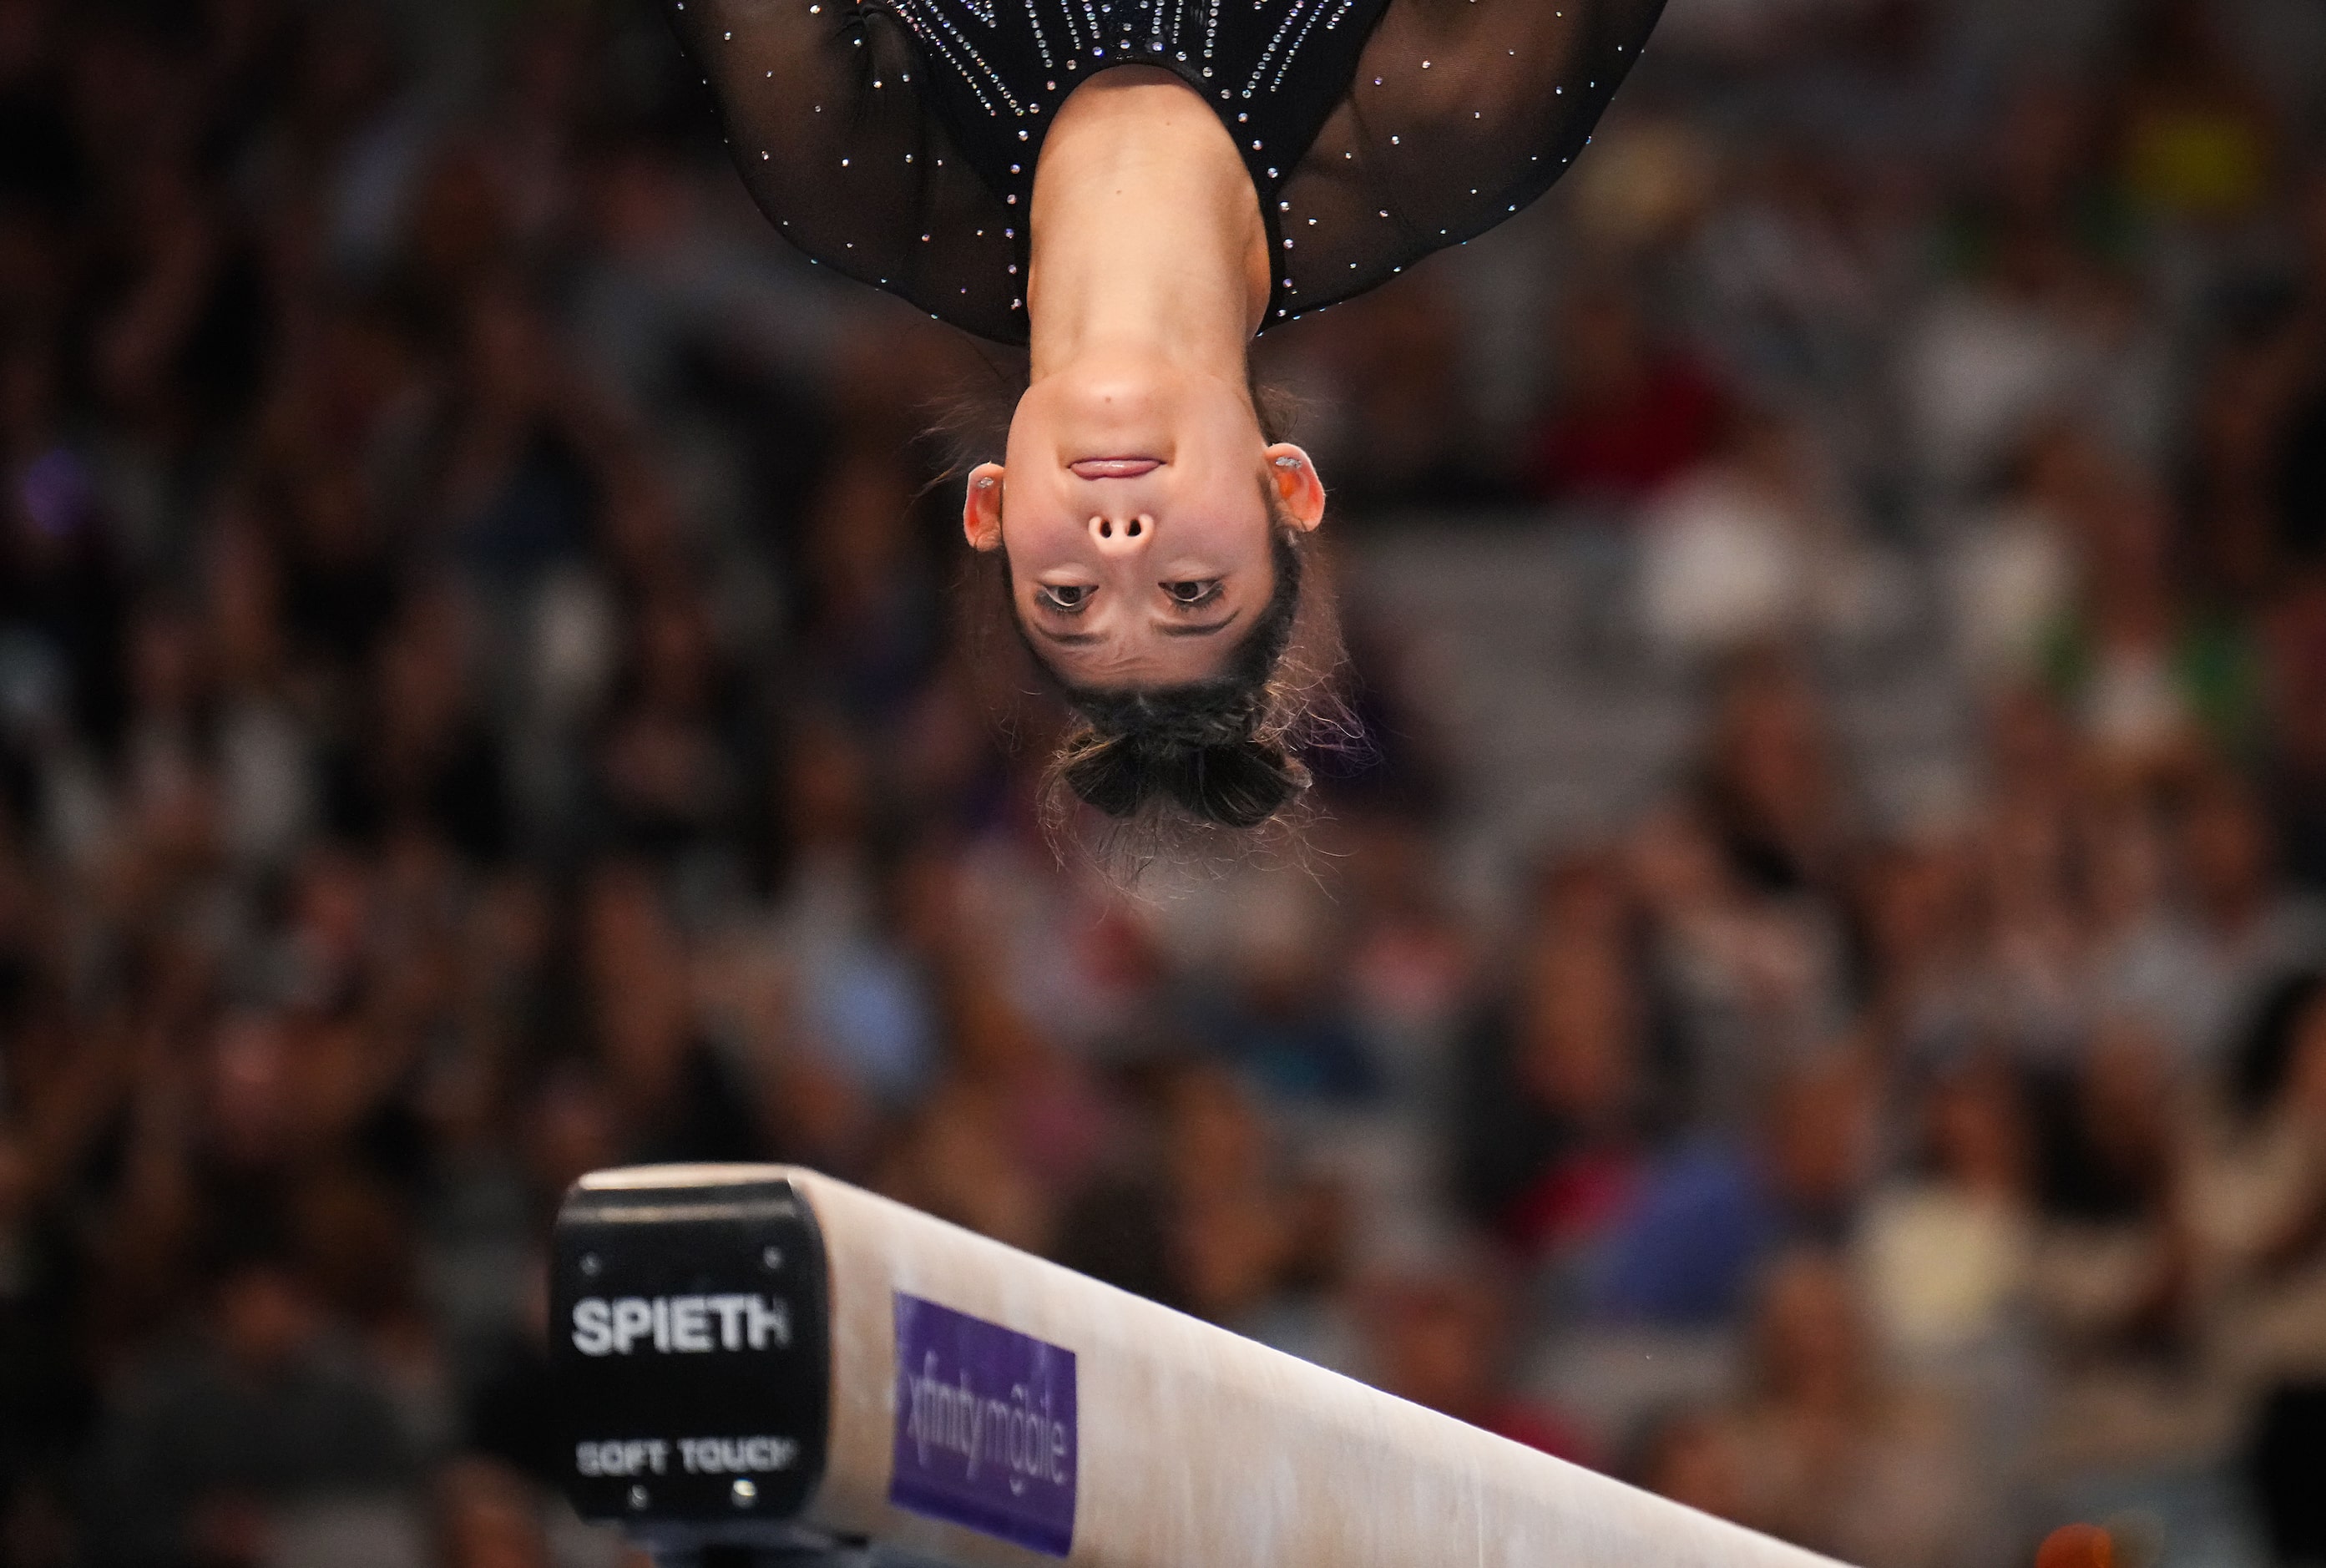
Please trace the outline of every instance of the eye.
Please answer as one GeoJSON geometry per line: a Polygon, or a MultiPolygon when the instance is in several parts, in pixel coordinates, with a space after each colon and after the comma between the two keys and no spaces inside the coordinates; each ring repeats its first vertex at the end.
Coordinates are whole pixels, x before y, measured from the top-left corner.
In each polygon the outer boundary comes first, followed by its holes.
{"type": "Polygon", "coordinates": [[[1166,583],[1161,585],[1176,609],[1189,610],[1201,608],[1215,601],[1221,595],[1222,586],[1219,579],[1166,583]]]}
{"type": "Polygon", "coordinates": [[[1038,584],[1036,593],[1037,601],[1048,609],[1065,614],[1077,614],[1084,609],[1095,590],[1092,586],[1077,584],[1038,584]]]}

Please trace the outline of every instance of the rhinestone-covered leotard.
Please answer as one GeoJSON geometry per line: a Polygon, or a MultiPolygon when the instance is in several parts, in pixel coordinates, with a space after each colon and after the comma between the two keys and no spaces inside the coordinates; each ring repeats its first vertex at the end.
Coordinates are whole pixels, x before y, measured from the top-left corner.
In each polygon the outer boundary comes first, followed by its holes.
{"type": "Polygon", "coordinates": [[[1235,138],[1253,181],[1277,264],[1270,325],[1373,287],[1429,252],[1475,237],[1532,201],[1572,161],[1649,33],[1663,0],[669,0],[678,33],[716,93],[735,157],[757,201],[779,230],[820,263],[889,291],[978,335],[1022,343],[1028,208],[1037,158],[1056,107],[1078,83],[1115,64],[1145,64],[1172,70],[1205,98],[1235,138]]]}

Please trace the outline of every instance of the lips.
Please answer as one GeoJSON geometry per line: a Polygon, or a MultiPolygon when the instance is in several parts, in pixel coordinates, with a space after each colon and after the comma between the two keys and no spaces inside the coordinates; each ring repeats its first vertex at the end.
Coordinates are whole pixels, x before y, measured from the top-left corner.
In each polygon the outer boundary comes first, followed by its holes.
{"type": "Polygon", "coordinates": [[[1070,471],[1084,480],[1129,479],[1141,476],[1161,466],[1160,460],[1144,457],[1108,457],[1080,460],[1069,464],[1070,471]]]}

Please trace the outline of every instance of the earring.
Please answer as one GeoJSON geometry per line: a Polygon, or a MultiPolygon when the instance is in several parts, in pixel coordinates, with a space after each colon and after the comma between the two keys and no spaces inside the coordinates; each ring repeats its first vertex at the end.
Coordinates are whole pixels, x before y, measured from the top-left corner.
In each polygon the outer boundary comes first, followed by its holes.
{"type": "Polygon", "coordinates": [[[1290,456],[1281,456],[1274,460],[1275,466],[1288,470],[1294,469],[1299,466],[1299,459],[1290,456]]]}
{"type": "Polygon", "coordinates": [[[989,477],[982,479],[977,481],[977,488],[982,490],[989,490],[993,488],[995,481],[989,477]]]}

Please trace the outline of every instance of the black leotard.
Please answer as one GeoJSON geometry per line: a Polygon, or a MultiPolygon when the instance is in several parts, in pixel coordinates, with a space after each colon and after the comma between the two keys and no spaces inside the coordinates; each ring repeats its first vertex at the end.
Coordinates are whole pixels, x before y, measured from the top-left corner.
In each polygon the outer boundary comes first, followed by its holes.
{"type": "Polygon", "coordinates": [[[1278,266],[1266,322],[1276,323],[1372,287],[1433,250],[1473,238],[1531,202],[1569,164],[1647,37],[1663,0],[669,0],[681,37],[715,89],[736,160],[759,205],[781,231],[818,262],[894,293],[974,333],[1008,343],[1025,341],[1024,283],[1033,171],[1055,108],[1077,84],[1113,64],[1148,64],[1173,71],[1204,97],[1235,138],[1251,175],[1278,266]]]}

